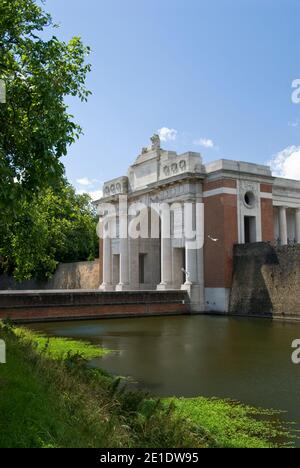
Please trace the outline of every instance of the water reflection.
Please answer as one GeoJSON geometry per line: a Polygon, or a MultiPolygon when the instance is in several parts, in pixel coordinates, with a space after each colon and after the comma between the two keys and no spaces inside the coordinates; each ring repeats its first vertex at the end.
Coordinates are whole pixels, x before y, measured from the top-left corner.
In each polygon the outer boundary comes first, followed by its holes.
{"type": "Polygon", "coordinates": [[[291,361],[291,344],[293,340],[300,337],[300,324],[296,323],[275,322],[261,319],[245,319],[205,316],[161,317],[135,319],[122,319],[80,322],[49,323],[30,325],[30,327],[54,335],[85,339],[118,352],[102,358],[93,360],[92,364],[103,368],[117,375],[130,376],[142,386],[154,393],[163,396],[173,395],[190,397],[199,395],[223,397],[235,399],[258,406],[287,410],[289,418],[300,423],[300,366],[293,365],[291,361]]]}

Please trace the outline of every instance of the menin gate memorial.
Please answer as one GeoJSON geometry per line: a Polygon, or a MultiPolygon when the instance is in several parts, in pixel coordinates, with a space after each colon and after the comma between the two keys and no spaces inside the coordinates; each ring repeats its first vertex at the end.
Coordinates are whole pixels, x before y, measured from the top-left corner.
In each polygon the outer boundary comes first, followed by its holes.
{"type": "Polygon", "coordinates": [[[99,212],[103,214],[99,222],[106,234],[111,228],[106,206],[113,206],[117,215],[115,229],[100,240],[101,277],[100,289],[104,291],[149,290],[169,290],[186,289],[190,295],[192,310],[196,312],[213,311],[227,313],[233,273],[233,249],[235,244],[262,242],[284,245],[300,242],[300,182],[273,177],[269,167],[240,161],[222,160],[204,165],[200,153],[190,152],[181,154],[163,149],[158,135],[153,135],[149,148],[143,148],[133,165],[129,167],[127,175],[104,183],[102,198],[96,202],[99,212]],[[140,220],[146,218],[147,234],[136,238],[122,235],[122,219],[134,219],[134,213],[140,220]],[[187,235],[187,212],[195,230],[203,233],[203,243],[196,242],[193,249],[187,235]],[[170,214],[162,210],[159,215],[158,229],[151,229],[157,213],[153,213],[153,205],[171,205],[170,214]],[[137,214],[139,203],[142,210],[137,214]],[[200,222],[203,226],[194,225],[200,222]],[[189,206],[188,212],[184,207],[189,206]]]}

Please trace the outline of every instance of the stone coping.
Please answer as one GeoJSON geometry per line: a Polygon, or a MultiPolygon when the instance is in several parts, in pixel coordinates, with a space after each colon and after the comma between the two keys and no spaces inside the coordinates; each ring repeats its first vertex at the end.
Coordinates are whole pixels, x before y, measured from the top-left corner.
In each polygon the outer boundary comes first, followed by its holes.
{"type": "Polygon", "coordinates": [[[78,307],[109,306],[124,306],[144,304],[144,305],[159,304],[189,304],[187,293],[180,290],[158,291],[142,291],[108,292],[85,290],[62,290],[56,291],[5,291],[0,293],[0,310],[15,309],[25,309],[65,307],[69,308],[78,307]]]}
{"type": "Polygon", "coordinates": [[[73,289],[60,289],[56,290],[1,290],[0,295],[36,295],[71,294],[76,294],[81,295],[86,294],[101,295],[110,295],[112,294],[117,296],[126,295],[147,294],[151,295],[154,294],[158,294],[163,295],[167,293],[175,293],[184,294],[185,292],[179,289],[177,290],[173,289],[161,291],[159,290],[142,290],[120,291],[101,291],[90,289],[73,289]]]}

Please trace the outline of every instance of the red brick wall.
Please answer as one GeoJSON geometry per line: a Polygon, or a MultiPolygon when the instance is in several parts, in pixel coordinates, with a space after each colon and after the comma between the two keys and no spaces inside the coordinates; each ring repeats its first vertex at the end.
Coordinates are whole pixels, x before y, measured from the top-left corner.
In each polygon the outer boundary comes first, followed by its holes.
{"type": "Polygon", "coordinates": [[[102,318],[136,316],[151,315],[163,315],[189,313],[189,300],[186,292],[182,291],[145,291],[137,292],[133,291],[125,292],[116,292],[106,293],[95,291],[64,291],[60,292],[56,291],[51,292],[8,292],[0,293],[0,320],[8,318],[15,321],[38,321],[51,320],[53,321],[92,318],[102,318]]]}
{"type": "Polygon", "coordinates": [[[267,242],[274,242],[274,224],[273,209],[273,205],[272,200],[268,199],[261,199],[261,205],[262,227],[262,241],[267,242]]]}
{"type": "Polygon", "coordinates": [[[261,184],[260,187],[261,192],[270,193],[272,193],[273,189],[273,186],[270,184],[261,184]]]}
{"type": "Polygon", "coordinates": [[[18,322],[29,322],[50,320],[53,321],[58,321],[82,319],[95,319],[119,317],[128,317],[158,315],[168,315],[185,314],[189,313],[189,305],[180,303],[166,303],[162,304],[152,303],[147,304],[129,304],[118,305],[114,304],[110,305],[92,305],[84,307],[80,306],[67,307],[65,306],[38,308],[22,308],[15,309],[13,308],[8,310],[0,309],[0,319],[8,319],[18,322]]]}
{"type": "MultiPolygon", "coordinates": [[[[261,209],[262,231],[262,241],[267,242],[274,242],[274,222],[273,203],[272,199],[266,198],[261,198],[261,209]]],[[[272,193],[272,184],[261,184],[260,188],[261,192],[266,193],[272,193]]]]}
{"type": "Polygon", "coordinates": [[[208,191],[224,187],[227,188],[236,188],[237,185],[236,180],[232,179],[218,179],[220,180],[210,181],[204,181],[203,188],[204,191],[208,191]]]}
{"type": "Polygon", "coordinates": [[[205,287],[216,288],[231,288],[233,271],[233,247],[238,241],[237,206],[237,195],[223,194],[205,198],[205,236],[204,257],[205,287]],[[220,240],[217,242],[211,241],[208,237],[209,235],[220,240]]]}

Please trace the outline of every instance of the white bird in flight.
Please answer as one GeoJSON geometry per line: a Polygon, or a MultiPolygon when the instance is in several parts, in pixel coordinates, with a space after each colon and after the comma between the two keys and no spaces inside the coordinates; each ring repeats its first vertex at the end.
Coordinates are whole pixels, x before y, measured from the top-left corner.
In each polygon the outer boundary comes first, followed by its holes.
{"type": "Polygon", "coordinates": [[[208,237],[211,241],[216,242],[220,241],[218,240],[220,239],[214,238],[210,235],[208,235],[208,237]]]}

